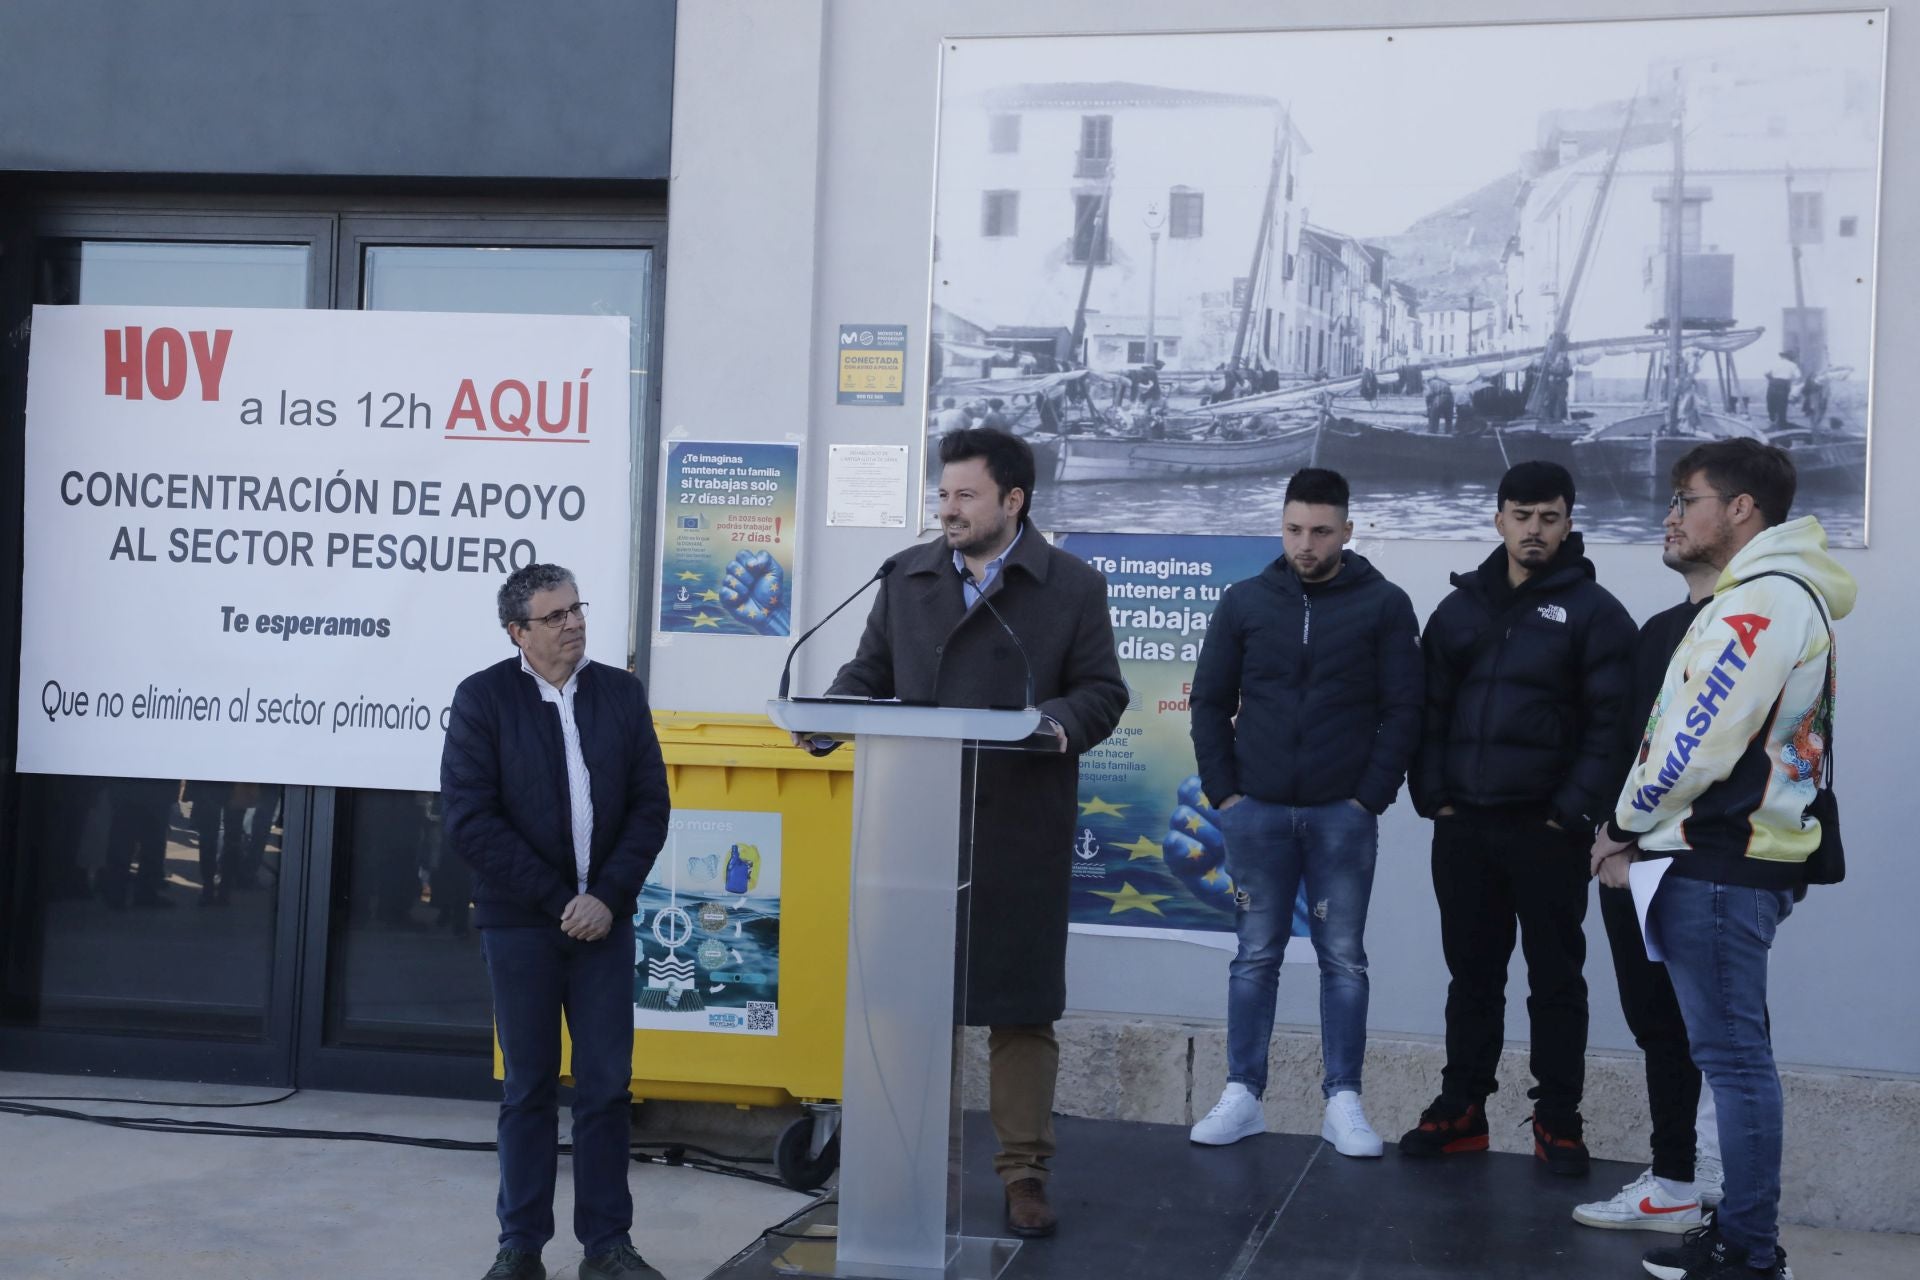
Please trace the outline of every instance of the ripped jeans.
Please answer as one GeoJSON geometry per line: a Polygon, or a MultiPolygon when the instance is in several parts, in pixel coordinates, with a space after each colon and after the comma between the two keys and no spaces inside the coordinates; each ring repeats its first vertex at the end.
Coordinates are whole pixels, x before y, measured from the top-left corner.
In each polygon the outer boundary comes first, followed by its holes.
{"type": "Polygon", "coordinates": [[[1246,797],[1216,816],[1226,839],[1225,865],[1235,884],[1238,950],[1229,970],[1228,1017],[1228,1079],[1264,1095],[1280,968],[1293,921],[1295,899],[1304,878],[1311,940],[1318,957],[1325,1096],[1361,1088],[1369,994],[1364,935],[1377,854],[1377,817],[1349,799],[1310,807],[1273,804],[1246,797]]]}

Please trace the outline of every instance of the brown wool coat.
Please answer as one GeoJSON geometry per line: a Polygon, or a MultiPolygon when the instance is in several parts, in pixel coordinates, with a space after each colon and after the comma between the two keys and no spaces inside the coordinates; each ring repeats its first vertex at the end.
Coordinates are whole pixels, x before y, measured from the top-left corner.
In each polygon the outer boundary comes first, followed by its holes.
{"type": "MultiPolygon", "coordinates": [[[[1063,1013],[1071,851],[1077,822],[1077,757],[1105,739],[1116,726],[1129,698],[1117,659],[1104,578],[1078,558],[1049,546],[1036,529],[1023,521],[1022,535],[986,595],[1024,645],[1033,670],[1035,704],[1065,729],[1070,747],[1065,755],[997,750],[965,752],[964,767],[975,773],[973,895],[969,914],[965,1022],[974,1025],[1050,1023],[1063,1013]]],[[[884,579],[856,654],[838,673],[829,692],[970,707],[1019,707],[1025,700],[1025,671],[1012,641],[984,605],[967,608],[950,549],[939,537],[899,553],[895,570],[884,579]]]]}

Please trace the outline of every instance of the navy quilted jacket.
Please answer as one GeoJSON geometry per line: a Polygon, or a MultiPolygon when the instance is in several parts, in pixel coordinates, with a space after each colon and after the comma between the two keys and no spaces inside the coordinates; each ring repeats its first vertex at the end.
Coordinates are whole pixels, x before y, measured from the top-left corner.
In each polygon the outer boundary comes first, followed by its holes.
{"type": "MultiPolygon", "coordinates": [[[[542,700],[534,678],[522,670],[517,654],[466,678],[456,690],[440,769],[446,844],[472,868],[476,926],[554,926],[577,889],[564,745],[558,707],[542,700]]],[[[662,757],[642,682],[623,670],[593,661],[580,671],[573,706],[591,782],[594,824],[586,891],[607,905],[617,919],[633,914],[636,896],[666,839],[670,802],[662,757]]]]}
{"type": "Polygon", "coordinates": [[[1352,798],[1377,815],[1392,804],[1419,743],[1423,674],[1417,622],[1408,596],[1350,549],[1332,580],[1306,590],[1284,557],[1270,564],[1261,574],[1228,587],[1212,616],[1191,687],[1191,731],[1204,792],[1215,805],[1239,792],[1270,803],[1305,806],[1352,798]]]}

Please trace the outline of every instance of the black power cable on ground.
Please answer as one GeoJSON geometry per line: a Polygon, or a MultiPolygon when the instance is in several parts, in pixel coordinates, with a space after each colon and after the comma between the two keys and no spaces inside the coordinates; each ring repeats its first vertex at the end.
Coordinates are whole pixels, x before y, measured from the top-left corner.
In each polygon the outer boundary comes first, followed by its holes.
{"type": "Polygon", "coordinates": [[[68,1095],[0,1095],[0,1104],[58,1101],[143,1106],[216,1109],[227,1108],[247,1108],[277,1104],[293,1099],[301,1090],[293,1089],[273,1097],[248,1101],[231,1101],[223,1102],[156,1100],[138,1098],[68,1095]]]}
{"type": "MultiPolygon", "coordinates": [[[[0,1097],[0,1114],[72,1120],[140,1132],[180,1134],[200,1136],[370,1142],[449,1151],[496,1152],[496,1142],[413,1136],[371,1131],[350,1131],[250,1125],[224,1121],[103,1115],[44,1106],[22,1099],[0,1097]]],[[[737,1166],[749,1164],[772,1164],[769,1158],[731,1155],[687,1143],[641,1142],[628,1144],[634,1162],[689,1168],[792,1190],[780,1178],[737,1166]]],[[[249,1106],[284,1101],[290,1094],[256,1103],[171,1104],[122,1099],[92,1099],[96,1101],[156,1105],[249,1106]]],[[[557,1145],[560,1154],[572,1154],[570,1142],[557,1145]]]]}

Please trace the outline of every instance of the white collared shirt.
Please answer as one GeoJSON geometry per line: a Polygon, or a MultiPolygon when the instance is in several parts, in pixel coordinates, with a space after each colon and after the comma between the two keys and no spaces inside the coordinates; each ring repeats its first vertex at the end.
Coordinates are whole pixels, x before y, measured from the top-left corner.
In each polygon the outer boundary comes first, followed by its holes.
{"type": "Polygon", "coordinates": [[[557,706],[561,724],[569,791],[573,849],[577,876],[577,893],[584,894],[587,888],[593,830],[593,811],[589,771],[583,755],[579,730],[573,710],[580,672],[590,661],[584,654],[563,687],[556,688],[534,670],[522,652],[520,661],[522,670],[533,679],[542,699],[557,706]]]}
{"type": "MultiPolygon", "coordinates": [[[[1016,536],[999,556],[988,562],[977,583],[967,580],[963,575],[963,600],[969,608],[975,604],[988,586],[997,578],[1006,560],[1012,553],[1024,532],[1024,524],[1016,526],[1016,536]]],[[[964,575],[966,571],[965,558],[957,548],[953,553],[953,561],[956,572],[964,575]]]]}

